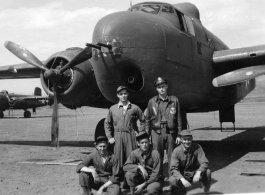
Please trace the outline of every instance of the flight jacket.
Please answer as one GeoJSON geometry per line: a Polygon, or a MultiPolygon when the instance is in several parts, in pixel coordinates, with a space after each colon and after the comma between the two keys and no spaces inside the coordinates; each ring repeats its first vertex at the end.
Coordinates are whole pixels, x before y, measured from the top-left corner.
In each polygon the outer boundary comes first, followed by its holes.
{"type": "MultiPolygon", "coordinates": [[[[181,119],[180,108],[179,102],[177,97],[173,96],[168,96],[169,100],[167,105],[166,108],[166,117],[167,127],[170,133],[178,133],[178,135],[179,135],[182,129],[181,119]]],[[[159,96],[155,96],[149,100],[148,105],[146,112],[145,127],[146,132],[150,135],[151,130],[152,130],[156,131],[161,129],[161,123],[160,114],[158,114],[159,110],[158,111],[158,106],[159,96]]]]}

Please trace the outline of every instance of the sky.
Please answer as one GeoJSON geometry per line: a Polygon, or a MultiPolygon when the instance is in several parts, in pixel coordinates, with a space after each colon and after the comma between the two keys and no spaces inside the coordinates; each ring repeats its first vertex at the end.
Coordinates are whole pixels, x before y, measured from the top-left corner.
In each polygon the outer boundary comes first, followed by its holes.
{"type": "MultiPolygon", "coordinates": [[[[0,66],[7,65],[18,64],[23,62],[7,50],[4,46],[4,42],[7,40],[14,42],[26,48],[41,60],[44,61],[52,54],[70,47],[85,47],[85,43],[90,43],[92,39],[93,30],[97,22],[104,16],[114,12],[127,10],[130,6],[131,1],[133,5],[144,1],[137,0],[40,0],[0,0],[0,51],[1,61],[0,66]]],[[[264,18],[265,14],[264,9],[265,5],[265,1],[255,0],[188,0],[184,1],[180,0],[159,0],[159,2],[164,2],[174,4],[185,2],[193,3],[199,9],[202,23],[205,27],[217,36],[231,48],[245,47],[265,44],[265,22],[264,18]]],[[[0,80],[0,90],[7,90],[11,92],[25,94],[32,94],[36,86],[41,87],[40,79],[18,79],[14,80],[0,80]]]]}

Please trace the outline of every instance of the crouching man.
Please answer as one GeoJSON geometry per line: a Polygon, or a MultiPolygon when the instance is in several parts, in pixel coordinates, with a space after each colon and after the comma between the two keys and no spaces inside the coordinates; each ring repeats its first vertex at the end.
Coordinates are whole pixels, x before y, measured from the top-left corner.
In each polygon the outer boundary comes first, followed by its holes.
{"type": "Polygon", "coordinates": [[[130,191],[132,195],[136,194],[140,194],[143,190],[143,189],[147,187],[147,195],[155,195],[162,194],[163,181],[163,177],[161,174],[161,163],[159,152],[150,148],[150,144],[149,135],[144,131],[138,134],[136,138],[137,144],[140,148],[137,149],[131,152],[130,156],[128,158],[123,167],[124,172],[126,172],[125,176],[127,183],[130,187],[130,191]]]}
{"type": "Polygon", "coordinates": [[[90,195],[92,189],[97,190],[97,195],[107,194],[110,195],[120,195],[120,178],[121,174],[119,161],[117,156],[107,151],[108,141],[107,137],[103,136],[98,136],[95,141],[96,151],[88,155],[89,156],[78,165],[76,170],[79,175],[79,183],[83,190],[83,195],[90,195]]]}
{"type": "Polygon", "coordinates": [[[201,146],[198,144],[192,142],[193,138],[190,130],[184,130],[180,133],[181,137],[181,145],[174,149],[172,154],[170,172],[171,170],[171,176],[169,180],[171,187],[172,194],[186,194],[187,192],[186,188],[191,186],[191,183],[196,183],[201,181],[203,185],[204,192],[208,193],[211,185],[211,173],[208,167],[209,162],[208,161],[201,146]]]}

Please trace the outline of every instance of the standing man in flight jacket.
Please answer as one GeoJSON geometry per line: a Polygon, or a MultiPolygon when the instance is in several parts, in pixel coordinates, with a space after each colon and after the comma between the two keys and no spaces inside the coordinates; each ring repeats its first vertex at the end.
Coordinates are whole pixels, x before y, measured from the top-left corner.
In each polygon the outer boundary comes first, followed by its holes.
{"type": "Polygon", "coordinates": [[[147,110],[146,108],[145,128],[146,132],[151,135],[153,146],[154,149],[158,151],[161,157],[161,161],[162,173],[163,171],[163,166],[164,150],[167,149],[168,166],[170,169],[171,155],[175,147],[175,143],[178,144],[180,143],[180,139],[178,136],[182,129],[181,120],[180,107],[178,99],[176,96],[169,96],[167,92],[168,88],[167,80],[159,76],[154,83],[154,85],[158,93],[158,95],[154,97],[149,100],[147,110]]]}

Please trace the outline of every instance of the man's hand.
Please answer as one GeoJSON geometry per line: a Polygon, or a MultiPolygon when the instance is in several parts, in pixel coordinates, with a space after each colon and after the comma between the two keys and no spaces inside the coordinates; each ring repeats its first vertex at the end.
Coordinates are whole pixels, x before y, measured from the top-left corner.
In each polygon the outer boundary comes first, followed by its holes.
{"type": "Polygon", "coordinates": [[[95,195],[102,195],[103,193],[103,188],[101,187],[97,192],[97,194],[95,195]]]}
{"type": "Polygon", "coordinates": [[[181,141],[180,137],[177,137],[176,139],[176,143],[175,141],[176,145],[178,145],[182,142],[181,141]]]}
{"type": "Polygon", "coordinates": [[[115,139],[114,138],[110,138],[109,141],[110,144],[114,144],[115,143],[115,139]]]}
{"type": "Polygon", "coordinates": [[[135,187],[135,192],[136,194],[140,194],[143,190],[146,185],[146,183],[143,183],[135,187]]]}
{"type": "Polygon", "coordinates": [[[197,171],[194,176],[193,179],[193,183],[195,183],[199,182],[201,173],[201,171],[197,171]]]}
{"type": "Polygon", "coordinates": [[[139,168],[142,173],[145,180],[149,179],[148,178],[148,174],[144,167],[143,166],[139,164],[138,168],[139,168]]]}
{"type": "Polygon", "coordinates": [[[100,179],[96,171],[94,171],[93,170],[92,175],[94,179],[94,183],[96,184],[100,182],[100,179]]]}
{"type": "Polygon", "coordinates": [[[191,186],[190,182],[185,179],[186,178],[182,178],[180,179],[182,183],[186,188],[191,186]]]}

